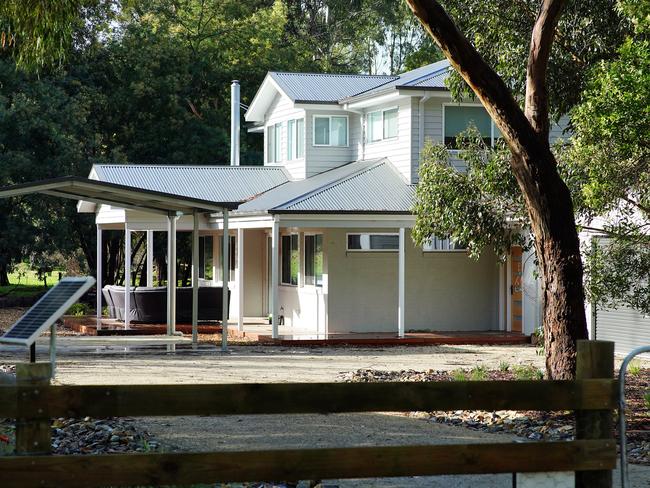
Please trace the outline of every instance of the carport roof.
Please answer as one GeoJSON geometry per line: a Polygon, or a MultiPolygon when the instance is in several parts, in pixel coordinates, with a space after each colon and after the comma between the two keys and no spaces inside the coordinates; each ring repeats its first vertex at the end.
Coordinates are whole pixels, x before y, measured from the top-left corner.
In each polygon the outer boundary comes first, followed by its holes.
{"type": "Polygon", "coordinates": [[[162,214],[173,212],[188,214],[195,211],[204,212],[220,212],[226,209],[231,210],[239,207],[240,201],[218,202],[183,196],[157,191],[73,176],[62,177],[26,183],[0,188],[0,199],[37,193],[113,206],[162,214]]]}

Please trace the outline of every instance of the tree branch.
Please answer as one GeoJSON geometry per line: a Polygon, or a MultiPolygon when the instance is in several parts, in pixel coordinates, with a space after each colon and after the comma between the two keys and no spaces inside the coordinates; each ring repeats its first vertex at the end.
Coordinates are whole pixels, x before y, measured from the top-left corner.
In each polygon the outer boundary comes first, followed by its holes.
{"type": "Polygon", "coordinates": [[[525,113],[531,125],[538,135],[540,140],[548,144],[549,128],[548,97],[548,89],[546,79],[546,74],[557,23],[566,0],[544,0],[532,32],[527,69],[525,108],[525,113]]]}

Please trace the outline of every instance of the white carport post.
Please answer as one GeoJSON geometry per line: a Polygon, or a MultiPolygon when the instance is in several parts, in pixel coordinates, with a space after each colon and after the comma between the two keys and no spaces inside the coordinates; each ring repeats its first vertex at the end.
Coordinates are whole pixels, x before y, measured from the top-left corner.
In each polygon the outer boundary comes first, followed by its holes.
{"type": "Polygon", "coordinates": [[[96,307],[97,329],[101,329],[102,309],[102,284],[103,262],[103,252],[102,229],[100,225],[96,225],[96,288],[97,292],[96,301],[96,307]]]}
{"type": "Polygon", "coordinates": [[[270,284],[272,327],[272,338],[277,339],[279,335],[279,298],[278,294],[279,272],[279,242],[280,236],[279,221],[274,219],[272,229],[271,262],[271,284],[270,284]]]}
{"type": "Polygon", "coordinates": [[[222,289],[223,293],[222,298],[222,351],[225,352],[227,351],[229,305],[228,300],[228,284],[230,267],[229,252],[229,240],[228,209],[224,208],[223,211],[223,230],[222,253],[222,289]]]}
{"type": "Polygon", "coordinates": [[[175,335],[176,309],[176,225],[177,215],[171,212],[168,216],[168,241],[167,264],[167,335],[175,335]]]}
{"type": "Polygon", "coordinates": [[[154,287],[153,270],[153,261],[154,257],[153,242],[153,230],[146,230],[146,262],[147,266],[146,273],[147,283],[147,287],[154,287]]]}
{"type": "Polygon", "coordinates": [[[198,344],[198,306],[199,276],[199,213],[194,209],[193,216],[192,249],[192,344],[193,348],[196,348],[198,344]]]}
{"type": "Polygon", "coordinates": [[[131,268],[131,232],[128,228],[128,226],[125,222],[125,244],[124,277],[124,328],[129,330],[130,322],[130,302],[131,268]]]}
{"type": "Polygon", "coordinates": [[[244,329],[244,229],[240,227],[237,231],[237,278],[238,300],[238,329],[241,333],[244,329]]]}
{"type": "Polygon", "coordinates": [[[398,334],[399,338],[403,338],[405,333],[405,228],[399,228],[399,243],[398,266],[398,334]]]}

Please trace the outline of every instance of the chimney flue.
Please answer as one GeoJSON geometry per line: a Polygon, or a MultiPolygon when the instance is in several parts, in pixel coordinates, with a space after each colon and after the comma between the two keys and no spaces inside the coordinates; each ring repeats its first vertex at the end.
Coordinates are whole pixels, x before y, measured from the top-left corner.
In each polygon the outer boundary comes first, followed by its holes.
{"type": "Polygon", "coordinates": [[[230,162],[231,166],[239,166],[240,162],[240,86],[238,80],[233,80],[231,86],[231,153],[230,162]]]}

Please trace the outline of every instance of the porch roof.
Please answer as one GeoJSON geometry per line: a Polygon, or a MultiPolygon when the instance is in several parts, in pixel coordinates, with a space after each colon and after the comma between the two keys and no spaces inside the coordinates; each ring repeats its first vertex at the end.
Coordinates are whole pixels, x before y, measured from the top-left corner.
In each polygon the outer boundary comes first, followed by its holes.
{"type": "Polygon", "coordinates": [[[361,160],[327,171],[304,180],[292,181],[276,187],[249,201],[242,204],[233,214],[267,213],[276,214],[285,213],[316,214],[345,214],[349,213],[360,214],[410,214],[414,202],[415,186],[409,185],[387,159],[361,160]]]}
{"type": "Polygon", "coordinates": [[[206,212],[219,212],[236,208],[241,203],[237,201],[208,201],[196,198],[187,197],[156,191],[73,176],[62,177],[26,183],[0,188],[0,198],[5,198],[40,193],[65,198],[115,206],[117,207],[135,209],[162,214],[177,212],[188,214],[195,211],[206,212]]]}

